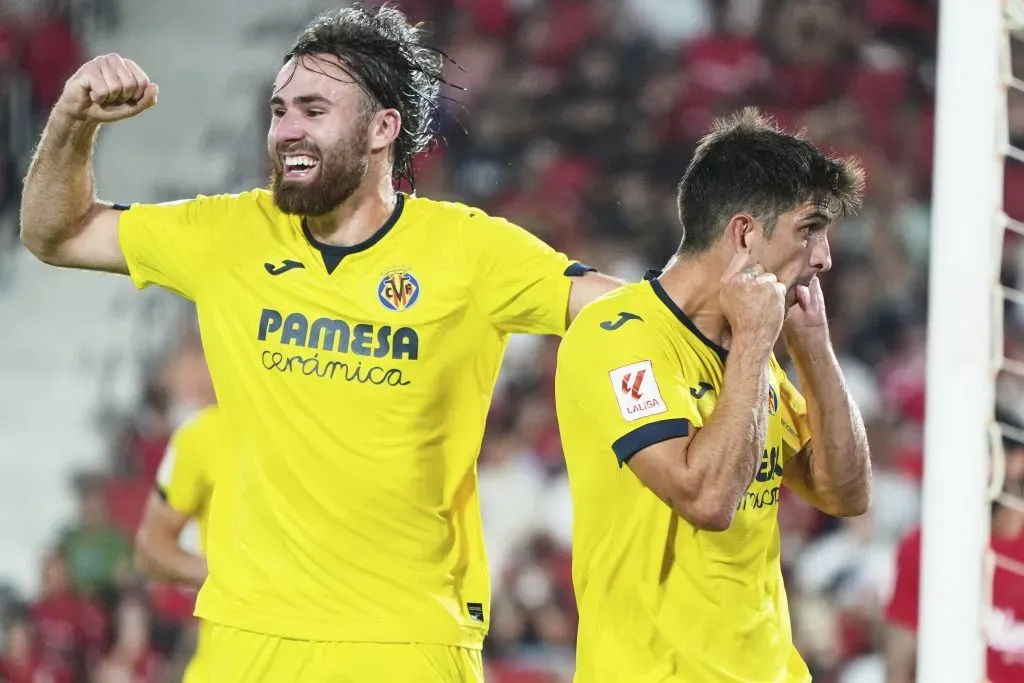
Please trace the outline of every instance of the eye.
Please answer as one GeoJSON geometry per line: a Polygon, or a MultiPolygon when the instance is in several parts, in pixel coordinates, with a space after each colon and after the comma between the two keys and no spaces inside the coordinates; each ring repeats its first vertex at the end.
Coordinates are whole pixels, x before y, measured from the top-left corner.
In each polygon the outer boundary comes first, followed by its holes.
{"type": "Polygon", "coordinates": [[[307,116],[312,118],[320,116],[324,114],[323,110],[319,110],[313,109],[315,110],[308,110],[307,112],[307,116]]]}
{"type": "Polygon", "coordinates": [[[282,118],[286,111],[282,108],[272,108],[272,116],[275,118],[282,118]]]}

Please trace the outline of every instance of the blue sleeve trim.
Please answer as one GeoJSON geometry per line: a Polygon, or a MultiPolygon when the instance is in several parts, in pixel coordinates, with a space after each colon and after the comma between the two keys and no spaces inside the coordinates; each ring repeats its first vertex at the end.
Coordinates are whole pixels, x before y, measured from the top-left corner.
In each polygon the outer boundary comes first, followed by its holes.
{"type": "Polygon", "coordinates": [[[131,207],[130,205],[126,204],[115,203],[112,207],[114,210],[121,211],[128,211],[131,207]]]}
{"type": "Polygon", "coordinates": [[[612,444],[612,448],[618,460],[620,467],[628,462],[631,457],[640,451],[650,446],[670,439],[688,436],[690,429],[690,423],[688,419],[676,418],[646,424],[626,434],[618,439],[612,444]]]}
{"type": "Polygon", "coordinates": [[[597,272],[597,269],[578,262],[572,262],[565,270],[563,274],[568,277],[580,277],[584,275],[588,272],[597,272]]]}

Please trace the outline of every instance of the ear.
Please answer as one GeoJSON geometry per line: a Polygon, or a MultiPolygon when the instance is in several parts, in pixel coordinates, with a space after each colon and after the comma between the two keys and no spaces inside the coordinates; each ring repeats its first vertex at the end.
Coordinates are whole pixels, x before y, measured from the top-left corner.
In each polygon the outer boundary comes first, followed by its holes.
{"type": "Polygon", "coordinates": [[[751,237],[753,236],[756,224],[753,218],[747,214],[736,214],[730,220],[726,227],[726,234],[735,252],[749,252],[751,245],[751,237]]]}
{"type": "Polygon", "coordinates": [[[371,152],[379,152],[385,150],[394,143],[401,131],[402,125],[401,115],[394,109],[384,109],[375,113],[369,124],[369,143],[371,152]]]}

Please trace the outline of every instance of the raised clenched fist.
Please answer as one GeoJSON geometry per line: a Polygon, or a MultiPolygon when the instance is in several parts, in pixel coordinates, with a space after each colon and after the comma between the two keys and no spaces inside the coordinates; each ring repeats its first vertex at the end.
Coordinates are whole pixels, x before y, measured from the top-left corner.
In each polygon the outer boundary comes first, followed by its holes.
{"type": "Polygon", "coordinates": [[[57,105],[57,109],[78,120],[104,123],[120,121],[135,116],[156,104],[158,92],[157,86],[137,64],[116,54],[110,54],[93,59],[82,66],[67,82],[57,105]]]}

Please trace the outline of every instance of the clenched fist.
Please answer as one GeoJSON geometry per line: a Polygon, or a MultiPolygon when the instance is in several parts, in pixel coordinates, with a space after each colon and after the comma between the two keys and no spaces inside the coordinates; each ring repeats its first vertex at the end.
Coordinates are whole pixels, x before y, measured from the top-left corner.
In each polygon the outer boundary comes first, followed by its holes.
{"type": "Polygon", "coordinates": [[[734,340],[739,339],[771,348],[777,340],[785,318],[785,303],[786,287],[778,282],[774,274],[768,273],[747,252],[738,252],[724,272],[719,298],[724,313],[729,323],[734,340]]]}
{"type": "Polygon", "coordinates": [[[102,123],[114,122],[133,117],[155,105],[157,101],[158,88],[137,64],[116,54],[110,54],[93,59],[82,66],[68,81],[56,106],[61,111],[78,120],[102,123]]]}

